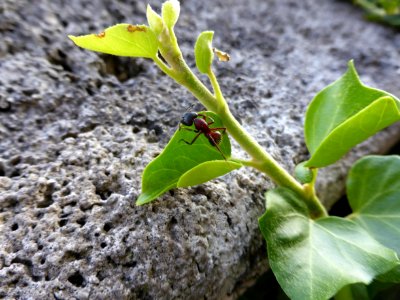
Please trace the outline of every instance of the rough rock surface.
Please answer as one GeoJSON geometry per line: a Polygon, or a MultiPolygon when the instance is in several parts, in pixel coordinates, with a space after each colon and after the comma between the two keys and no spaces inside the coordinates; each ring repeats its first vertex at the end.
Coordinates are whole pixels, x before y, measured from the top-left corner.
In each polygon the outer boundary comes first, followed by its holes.
{"type": "MultiPolygon", "coordinates": [[[[110,25],[121,22],[145,23],[145,1],[78,1],[44,0],[32,1],[2,0],[0,6],[0,298],[16,299],[218,299],[233,297],[243,281],[266,267],[264,245],[257,226],[257,218],[264,210],[263,193],[273,185],[263,176],[245,169],[195,188],[173,190],[148,206],[135,207],[134,202],[140,191],[140,175],[145,165],[160,152],[175,128],[182,113],[194,100],[191,95],[164,76],[148,61],[101,55],[78,49],[65,35],[98,32],[110,25]]],[[[217,72],[223,89],[233,111],[242,123],[273,156],[290,170],[307,155],[303,140],[302,125],[306,105],[317,91],[341,75],[349,59],[354,59],[364,81],[399,95],[400,35],[391,29],[363,21],[361,12],[346,2],[328,0],[314,1],[208,0],[204,1],[184,0],[177,33],[186,57],[192,62],[192,49],[197,34],[204,30],[215,29],[214,45],[230,52],[232,59],[229,64],[217,63],[217,72]]],[[[359,155],[383,151],[399,139],[398,127],[386,131],[360,147],[330,169],[331,173],[319,181],[320,195],[329,206],[340,196],[347,168],[359,155]]],[[[160,4],[153,0],[152,6],[159,10],[160,4]]],[[[236,148],[237,156],[244,155],[236,148]]]]}

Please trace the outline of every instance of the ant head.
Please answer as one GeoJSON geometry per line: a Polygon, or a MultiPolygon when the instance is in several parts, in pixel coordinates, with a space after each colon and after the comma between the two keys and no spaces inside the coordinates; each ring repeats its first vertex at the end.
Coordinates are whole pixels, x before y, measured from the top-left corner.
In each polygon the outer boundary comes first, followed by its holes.
{"type": "Polygon", "coordinates": [[[196,119],[198,116],[198,114],[194,112],[185,112],[181,119],[181,122],[183,125],[190,126],[193,124],[195,118],[196,119]]]}

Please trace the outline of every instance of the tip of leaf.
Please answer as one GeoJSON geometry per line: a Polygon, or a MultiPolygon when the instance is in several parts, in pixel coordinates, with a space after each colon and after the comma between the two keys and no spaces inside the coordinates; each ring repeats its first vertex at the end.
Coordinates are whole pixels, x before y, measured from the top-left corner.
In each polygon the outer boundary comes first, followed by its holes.
{"type": "Polygon", "coordinates": [[[135,201],[136,206],[140,206],[145,204],[151,201],[152,200],[149,196],[148,194],[144,193],[144,194],[142,193],[136,201],[136,203],[135,201]]]}
{"type": "Polygon", "coordinates": [[[162,6],[162,18],[164,22],[168,28],[173,28],[177,21],[179,17],[180,11],[180,2],[176,0],[169,0],[165,2],[164,2],[162,6]]]}
{"type": "Polygon", "coordinates": [[[77,38],[77,36],[69,35],[68,34],[68,38],[72,40],[74,43],[77,38]]]}

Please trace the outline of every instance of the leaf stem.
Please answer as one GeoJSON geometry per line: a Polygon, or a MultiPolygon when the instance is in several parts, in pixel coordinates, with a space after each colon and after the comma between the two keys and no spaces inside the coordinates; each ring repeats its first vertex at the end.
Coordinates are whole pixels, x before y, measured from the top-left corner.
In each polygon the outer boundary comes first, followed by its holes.
{"type": "Polygon", "coordinates": [[[153,60],[160,69],[167,75],[173,78],[175,75],[173,69],[168,66],[156,55],[157,56],[153,57],[153,60]]]}
{"type": "Polygon", "coordinates": [[[321,210],[323,210],[325,216],[328,216],[326,209],[322,206],[320,201],[316,194],[315,188],[316,178],[317,180],[318,169],[316,168],[312,168],[309,170],[311,170],[313,174],[313,178],[311,182],[303,185],[303,187],[304,193],[306,198],[309,199],[309,207],[311,212],[321,210]],[[314,208],[317,204],[319,207],[314,208]]]}
{"type": "Polygon", "coordinates": [[[223,96],[223,95],[218,82],[214,73],[211,67],[210,68],[210,69],[207,75],[208,75],[214,91],[214,95],[217,100],[220,107],[223,107],[227,105],[226,103],[227,103],[223,96]]]}

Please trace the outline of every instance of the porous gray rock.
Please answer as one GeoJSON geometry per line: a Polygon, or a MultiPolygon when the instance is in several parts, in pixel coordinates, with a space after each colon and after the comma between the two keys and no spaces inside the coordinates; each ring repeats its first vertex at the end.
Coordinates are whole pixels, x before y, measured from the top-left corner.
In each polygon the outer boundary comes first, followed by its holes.
{"type": "MultiPolygon", "coordinates": [[[[183,111],[195,101],[189,93],[164,76],[148,60],[121,58],[84,51],[74,46],[65,35],[99,32],[106,27],[119,22],[145,23],[145,5],[142,1],[119,1],[45,0],[31,1],[3,0],[0,6],[0,166],[0,298],[13,299],[212,299],[235,298],[244,282],[267,269],[265,245],[258,230],[257,219],[264,211],[264,192],[274,185],[264,176],[244,168],[224,177],[193,188],[172,190],[150,204],[136,208],[134,202],[140,192],[140,176],[146,164],[160,152],[177,125],[183,111]]],[[[216,63],[216,71],[233,112],[245,127],[280,162],[291,172],[295,164],[307,158],[302,129],[306,106],[316,92],[343,74],[349,59],[354,59],[364,81],[400,96],[398,81],[400,66],[400,35],[391,29],[363,20],[362,13],[346,2],[326,0],[321,1],[189,0],[182,2],[181,17],[176,30],[185,55],[193,66],[193,47],[197,34],[204,30],[215,30],[215,46],[229,52],[233,59],[228,63],[216,63]]],[[[335,165],[323,171],[318,186],[321,197],[328,207],[341,196],[347,169],[356,158],[364,154],[384,151],[399,140],[398,126],[385,131],[362,145],[335,165]]],[[[235,144],[234,151],[237,156],[245,156],[235,144]]],[[[152,0],[152,7],[159,10],[161,4],[152,0]]]]}

